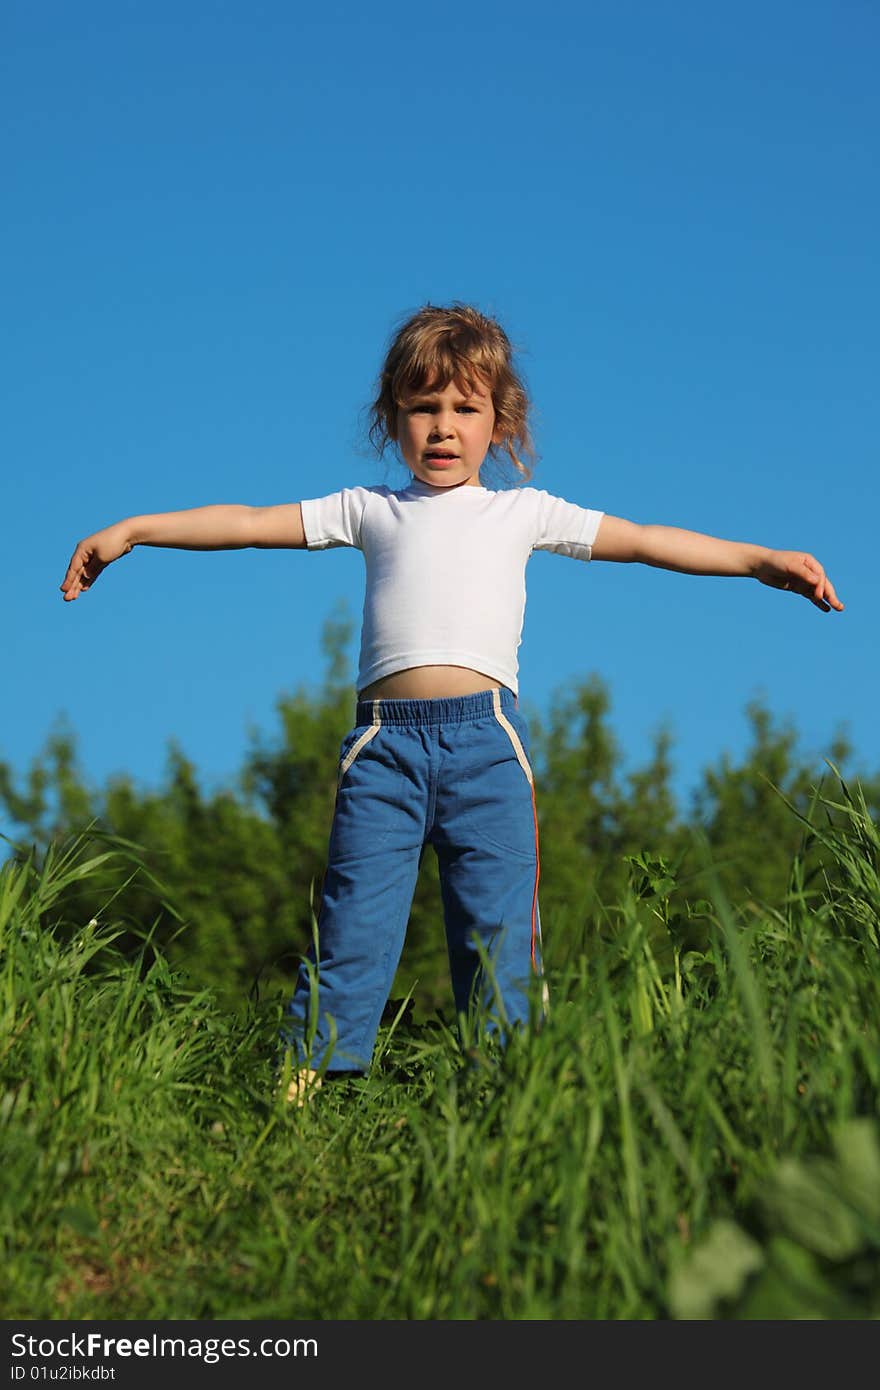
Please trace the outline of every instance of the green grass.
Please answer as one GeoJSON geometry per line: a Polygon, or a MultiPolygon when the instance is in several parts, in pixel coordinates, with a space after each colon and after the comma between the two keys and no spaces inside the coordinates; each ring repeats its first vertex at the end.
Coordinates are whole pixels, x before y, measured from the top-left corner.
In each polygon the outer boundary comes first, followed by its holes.
{"type": "MultiPolygon", "coordinates": [[[[102,856],[87,857],[84,837],[53,848],[41,868],[9,860],[0,871],[0,1230],[3,1242],[0,1314],[8,1318],[512,1319],[859,1318],[880,1316],[880,881],[880,839],[861,796],[841,783],[835,803],[819,796],[805,834],[841,872],[806,884],[800,857],[793,862],[789,895],[781,904],[738,908],[724,900],[707,858],[692,921],[669,915],[667,867],[639,858],[627,898],[572,926],[551,977],[552,1007],[545,1026],[518,1034],[503,1053],[488,1043],[464,1045],[443,1017],[416,1023],[402,1009],[383,1031],[370,1077],[329,1083],[303,1111],[278,1099],[276,1045],[283,1001],[274,997],[232,1013],[168,964],[147,942],[135,960],[117,954],[110,902],[89,923],[56,922],[52,907],[73,875],[87,882],[102,856]]],[[[124,867],[127,848],[105,850],[124,867]]]]}

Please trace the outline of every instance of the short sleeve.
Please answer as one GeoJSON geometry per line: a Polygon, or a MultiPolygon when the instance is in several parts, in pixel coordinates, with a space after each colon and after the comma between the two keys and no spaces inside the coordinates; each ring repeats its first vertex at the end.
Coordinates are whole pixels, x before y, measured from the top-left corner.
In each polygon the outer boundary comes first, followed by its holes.
{"type": "Polygon", "coordinates": [[[586,561],[591,559],[592,549],[604,512],[599,510],[587,509],[546,492],[536,490],[533,550],[544,550],[586,561]]]}
{"type": "Polygon", "coordinates": [[[373,492],[387,492],[386,488],[353,487],[320,498],[303,500],[301,504],[303,526],[308,550],[314,550],[344,546],[362,549],[362,521],[367,501],[373,492]]]}

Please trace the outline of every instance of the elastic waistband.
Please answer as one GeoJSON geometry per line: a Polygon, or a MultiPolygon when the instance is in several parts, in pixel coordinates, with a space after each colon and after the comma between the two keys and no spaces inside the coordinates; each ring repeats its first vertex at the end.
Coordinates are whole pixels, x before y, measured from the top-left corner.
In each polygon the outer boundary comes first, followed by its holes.
{"type": "Polygon", "coordinates": [[[506,687],[457,697],[426,699],[395,699],[357,700],[355,725],[383,724],[434,726],[460,723],[492,716],[496,709],[509,712],[517,710],[517,697],[506,687]]]}

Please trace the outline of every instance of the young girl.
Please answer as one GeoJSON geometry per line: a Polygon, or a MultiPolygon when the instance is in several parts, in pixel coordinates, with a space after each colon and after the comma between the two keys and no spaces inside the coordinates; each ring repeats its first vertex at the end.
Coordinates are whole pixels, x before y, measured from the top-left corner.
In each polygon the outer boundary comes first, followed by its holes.
{"type": "Polygon", "coordinates": [[[527,1020],[530,980],[541,976],[538,830],[527,726],[518,710],[517,659],[525,607],[525,566],[534,549],[579,559],[640,563],[698,575],[752,576],[764,584],[804,595],[822,612],[844,609],[821,564],[807,552],[770,549],[661,525],[640,525],[523,485],[531,477],[519,454],[531,455],[527,394],[514,366],[509,340],[498,323],[467,305],[425,306],[394,337],[382,369],[370,433],[380,452],[392,441],[412,476],[406,487],[357,486],[315,499],[269,507],[222,505],[130,518],[91,535],[77,545],[61,588],[67,602],[89,589],[106,566],[138,545],[207,549],[253,547],[360,548],[365,556],[366,578],[355,722],[341,744],[335,809],[318,924],[318,958],[302,964],[289,1010],[289,1042],[297,1062],[289,1097],[301,1100],[326,1072],[366,1071],[401,952],[420,860],[429,841],[437,854],[454,999],[459,1014],[480,1005],[510,1027],[527,1020]],[[515,487],[491,491],[481,483],[481,467],[498,450],[506,451],[518,475],[515,487]]]}

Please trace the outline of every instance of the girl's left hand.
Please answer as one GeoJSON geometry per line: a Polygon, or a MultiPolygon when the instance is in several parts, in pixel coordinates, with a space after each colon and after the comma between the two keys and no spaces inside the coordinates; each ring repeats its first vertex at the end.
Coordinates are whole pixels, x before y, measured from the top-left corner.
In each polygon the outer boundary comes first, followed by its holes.
{"type": "Polygon", "coordinates": [[[759,562],[754,572],[756,578],[761,582],[772,587],[797,593],[806,597],[824,613],[833,608],[841,612],[845,606],[838,598],[831,582],[826,575],[823,567],[811,554],[800,551],[770,550],[759,562]]]}

